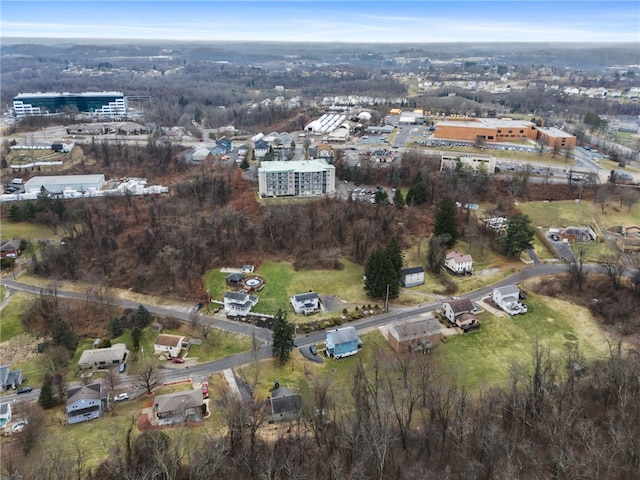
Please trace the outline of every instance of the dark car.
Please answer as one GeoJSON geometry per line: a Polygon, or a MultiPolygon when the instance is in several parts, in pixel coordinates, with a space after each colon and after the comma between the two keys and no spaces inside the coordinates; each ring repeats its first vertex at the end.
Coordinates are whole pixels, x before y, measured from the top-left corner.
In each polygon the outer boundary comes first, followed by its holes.
{"type": "Polygon", "coordinates": [[[196,312],[200,311],[204,305],[203,303],[198,303],[193,307],[193,311],[196,312]]]}
{"type": "Polygon", "coordinates": [[[310,353],[315,356],[316,354],[317,356],[317,350],[315,346],[313,345],[312,344],[309,348],[310,353]]]}
{"type": "Polygon", "coordinates": [[[18,390],[17,393],[18,394],[28,393],[32,391],[32,387],[26,386],[27,387],[23,387],[18,390]]]}

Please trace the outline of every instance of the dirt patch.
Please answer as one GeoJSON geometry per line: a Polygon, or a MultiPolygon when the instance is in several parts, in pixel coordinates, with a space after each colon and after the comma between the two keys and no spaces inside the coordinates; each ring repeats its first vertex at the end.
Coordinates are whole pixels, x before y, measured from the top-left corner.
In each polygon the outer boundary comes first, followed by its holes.
{"type": "Polygon", "coordinates": [[[43,339],[27,333],[23,333],[12,338],[0,344],[0,358],[2,358],[2,363],[11,365],[20,362],[33,358],[39,355],[37,351],[38,344],[44,341],[43,339]]]}

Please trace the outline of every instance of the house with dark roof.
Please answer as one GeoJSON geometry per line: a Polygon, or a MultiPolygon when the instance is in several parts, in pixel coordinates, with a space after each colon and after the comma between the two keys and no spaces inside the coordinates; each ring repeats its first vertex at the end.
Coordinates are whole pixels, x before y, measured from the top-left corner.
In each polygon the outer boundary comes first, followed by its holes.
{"type": "Polygon", "coordinates": [[[362,343],[358,336],[354,327],[344,327],[344,328],[327,331],[325,343],[326,347],[325,351],[325,355],[337,359],[357,354],[362,343]]]}
{"type": "Polygon", "coordinates": [[[67,392],[66,415],[69,424],[74,424],[96,419],[100,417],[103,411],[103,404],[101,387],[101,383],[95,383],[78,387],[69,388],[67,392]]]}
{"type": "Polygon", "coordinates": [[[443,311],[444,315],[451,324],[461,329],[465,333],[475,330],[478,330],[480,326],[480,322],[475,314],[476,308],[471,300],[467,298],[462,298],[458,299],[454,299],[443,303],[443,311]]]}
{"type": "Polygon", "coordinates": [[[241,292],[228,292],[230,291],[224,293],[224,309],[228,316],[245,316],[250,312],[252,307],[258,302],[258,297],[241,292]]]}
{"type": "Polygon", "coordinates": [[[415,286],[420,285],[425,283],[424,278],[425,271],[423,267],[420,266],[416,267],[412,267],[404,269],[401,272],[400,284],[406,288],[415,286]]]}
{"type": "Polygon", "coordinates": [[[0,258],[17,258],[21,252],[20,248],[21,242],[18,238],[13,240],[6,240],[0,242],[0,258]]]}
{"type": "Polygon", "coordinates": [[[230,273],[230,274],[226,276],[225,281],[228,285],[236,286],[240,285],[244,277],[245,276],[241,273],[230,273]]]}
{"type": "Polygon", "coordinates": [[[558,234],[560,241],[567,243],[596,241],[596,235],[594,231],[589,227],[576,227],[570,226],[560,230],[558,234]]]}
{"type": "Polygon", "coordinates": [[[430,318],[395,324],[388,327],[387,334],[387,338],[391,346],[397,353],[412,352],[427,353],[435,346],[440,343],[442,325],[434,318],[430,318]]]}
{"type": "Polygon", "coordinates": [[[290,297],[290,302],[293,307],[295,313],[298,314],[302,313],[306,315],[311,314],[320,310],[320,300],[318,294],[315,292],[310,292],[301,294],[290,297]]]}
{"type": "Polygon", "coordinates": [[[158,424],[165,425],[176,423],[181,423],[187,421],[198,421],[202,420],[203,414],[203,394],[201,389],[191,389],[193,390],[179,392],[157,396],[154,401],[153,408],[153,414],[158,424]]]}
{"type": "Polygon", "coordinates": [[[11,370],[8,364],[0,367],[0,392],[11,388],[15,389],[19,387],[24,381],[22,370],[11,370]]]}
{"type": "Polygon", "coordinates": [[[253,145],[254,149],[254,155],[255,159],[261,159],[265,157],[269,150],[269,146],[268,142],[267,142],[261,138],[256,141],[253,145]]]}
{"type": "Polygon", "coordinates": [[[271,392],[271,396],[267,400],[267,410],[271,412],[271,416],[269,419],[269,423],[293,419],[299,417],[301,410],[301,395],[293,393],[291,389],[280,386],[278,382],[276,382],[275,387],[271,392]]]}

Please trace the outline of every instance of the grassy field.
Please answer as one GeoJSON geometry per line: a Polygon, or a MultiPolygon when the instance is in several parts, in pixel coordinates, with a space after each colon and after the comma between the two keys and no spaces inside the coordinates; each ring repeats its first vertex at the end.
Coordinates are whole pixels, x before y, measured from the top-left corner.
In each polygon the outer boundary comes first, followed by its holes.
{"type": "Polygon", "coordinates": [[[22,325],[21,316],[31,302],[33,297],[22,293],[13,293],[6,306],[0,313],[0,342],[6,341],[24,331],[22,325]]]}
{"type": "MultiPolygon", "coordinates": [[[[341,270],[304,270],[296,272],[288,262],[263,262],[255,273],[265,279],[266,283],[263,289],[257,294],[260,299],[254,310],[262,313],[275,314],[279,308],[290,309],[289,298],[293,295],[306,292],[312,290],[325,295],[338,295],[347,302],[360,304],[368,301],[363,286],[362,277],[363,267],[342,258],[341,262],[345,267],[341,270]]],[[[204,282],[213,299],[221,301],[227,288],[225,284],[225,277],[229,274],[215,270],[206,273],[204,282]]]]}
{"type": "Polygon", "coordinates": [[[596,358],[605,355],[606,348],[605,337],[586,308],[581,307],[555,299],[530,294],[526,302],[529,309],[527,314],[513,317],[505,316],[496,317],[488,313],[481,314],[482,330],[476,333],[449,337],[446,342],[434,351],[434,355],[446,373],[454,377],[471,391],[477,391],[487,385],[499,385],[504,386],[508,383],[510,368],[514,363],[527,365],[531,363],[532,341],[536,338],[544,347],[548,346],[555,358],[562,358],[568,347],[578,347],[584,358],[596,358]]]}
{"type": "Polygon", "coordinates": [[[3,219],[2,224],[2,238],[9,238],[40,239],[56,239],[60,237],[53,234],[53,232],[48,228],[46,226],[30,222],[13,222],[3,219]]]}

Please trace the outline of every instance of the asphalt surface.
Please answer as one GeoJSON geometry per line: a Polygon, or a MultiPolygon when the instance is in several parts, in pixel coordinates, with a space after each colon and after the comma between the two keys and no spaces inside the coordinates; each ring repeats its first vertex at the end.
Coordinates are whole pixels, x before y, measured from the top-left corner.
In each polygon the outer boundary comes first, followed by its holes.
{"type": "MultiPolygon", "coordinates": [[[[161,368],[161,382],[168,382],[189,378],[196,382],[205,381],[210,374],[238,367],[272,357],[271,341],[273,336],[270,330],[222,318],[200,314],[199,321],[208,323],[220,329],[256,338],[261,346],[255,350],[234,355],[214,361],[202,363],[194,366],[173,365],[161,368]]],[[[436,309],[442,305],[441,300],[414,307],[390,307],[389,312],[365,318],[349,323],[360,333],[383,325],[413,318],[436,309]]],[[[472,300],[479,300],[489,295],[495,287],[520,283],[530,278],[567,272],[569,268],[567,264],[536,264],[532,266],[526,266],[496,284],[465,294],[472,300]]],[[[191,308],[164,307],[121,299],[109,299],[109,303],[116,306],[135,309],[142,305],[155,315],[167,315],[185,321],[191,321],[191,308]]],[[[302,350],[308,350],[308,346],[322,342],[326,339],[326,331],[320,331],[295,338],[295,345],[302,350]]],[[[25,284],[5,277],[0,281],[0,285],[13,290],[39,295],[44,289],[25,284]]],[[[57,291],[56,295],[61,298],[85,301],[104,302],[104,298],[75,292],[57,291]]],[[[135,375],[122,374],[119,388],[132,390],[129,395],[133,397],[143,392],[134,389],[135,375]]],[[[39,395],[39,389],[34,388],[32,392],[25,394],[8,394],[3,400],[20,402],[37,399],[39,395]]]]}

